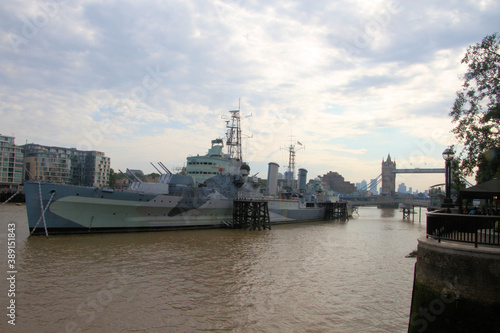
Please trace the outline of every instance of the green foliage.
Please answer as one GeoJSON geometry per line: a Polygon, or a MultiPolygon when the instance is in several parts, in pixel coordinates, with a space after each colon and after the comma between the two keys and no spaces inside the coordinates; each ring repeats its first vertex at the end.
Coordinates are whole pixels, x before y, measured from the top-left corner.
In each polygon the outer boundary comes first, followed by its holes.
{"type": "Polygon", "coordinates": [[[109,187],[112,188],[113,188],[116,183],[117,178],[117,174],[114,171],[114,169],[110,168],[109,183],[109,187]]]}
{"type": "Polygon", "coordinates": [[[460,172],[460,161],[456,158],[451,161],[451,163],[452,191],[458,192],[462,189],[464,189],[468,186],[466,185],[465,180],[460,172]]]}
{"type": "Polygon", "coordinates": [[[462,176],[472,175],[477,167],[476,181],[493,179],[489,178],[499,174],[500,127],[500,37],[495,33],[484,38],[482,42],[469,47],[462,62],[468,65],[468,71],[464,78],[464,83],[461,90],[457,92],[457,96],[450,113],[456,126],[452,131],[464,148],[459,157],[462,176]]]}
{"type": "Polygon", "coordinates": [[[500,179],[500,148],[492,148],[480,156],[478,160],[478,171],[476,177],[477,182],[480,183],[496,178],[500,179]]]}
{"type": "Polygon", "coordinates": [[[125,178],[124,174],[120,173],[114,173],[114,176],[115,180],[120,180],[124,178],[125,178]]]}
{"type": "Polygon", "coordinates": [[[160,174],[158,173],[152,172],[154,173],[151,173],[147,175],[144,176],[146,177],[159,178],[160,176],[160,174]]]}

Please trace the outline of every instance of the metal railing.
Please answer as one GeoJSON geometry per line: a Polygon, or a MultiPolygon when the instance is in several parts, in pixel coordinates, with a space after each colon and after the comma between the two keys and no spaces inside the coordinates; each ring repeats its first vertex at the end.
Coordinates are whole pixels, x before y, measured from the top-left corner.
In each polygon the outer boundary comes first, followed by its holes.
{"type": "Polygon", "coordinates": [[[443,240],[468,243],[473,243],[477,248],[478,244],[487,245],[500,246],[500,216],[489,216],[461,214],[454,214],[438,212],[427,213],[427,236],[438,240],[439,242],[443,240]]]}

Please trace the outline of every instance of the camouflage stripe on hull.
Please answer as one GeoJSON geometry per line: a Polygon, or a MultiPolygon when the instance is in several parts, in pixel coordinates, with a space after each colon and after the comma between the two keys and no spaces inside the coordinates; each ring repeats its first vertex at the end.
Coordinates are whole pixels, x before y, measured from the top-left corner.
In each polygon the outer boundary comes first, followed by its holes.
{"type": "MultiPolygon", "coordinates": [[[[26,202],[30,232],[38,222],[35,234],[44,233],[39,193],[41,189],[43,207],[47,206],[53,193],[53,198],[45,214],[46,225],[49,233],[81,233],[146,231],[176,229],[213,228],[221,227],[224,221],[232,221],[232,212],[233,200],[224,198],[209,199],[191,198],[169,195],[156,195],[125,191],[113,191],[95,188],[69,186],[60,184],[28,182],[25,184],[26,202]]],[[[282,223],[323,219],[324,214],[324,208],[305,207],[295,200],[270,200],[269,205],[271,223],[282,223]]]]}

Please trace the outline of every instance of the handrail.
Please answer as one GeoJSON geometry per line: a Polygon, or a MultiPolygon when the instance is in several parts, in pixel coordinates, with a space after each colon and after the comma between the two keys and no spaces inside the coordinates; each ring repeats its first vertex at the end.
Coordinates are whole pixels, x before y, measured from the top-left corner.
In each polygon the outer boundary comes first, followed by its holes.
{"type": "Polygon", "coordinates": [[[427,236],[438,240],[439,241],[444,240],[467,243],[473,243],[477,248],[478,244],[494,246],[500,246],[500,216],[494,215],[480,215],[458,214],[454,214],[438,212],[429,212],[427,215],[427,225],[426,232],[427,236]]]}

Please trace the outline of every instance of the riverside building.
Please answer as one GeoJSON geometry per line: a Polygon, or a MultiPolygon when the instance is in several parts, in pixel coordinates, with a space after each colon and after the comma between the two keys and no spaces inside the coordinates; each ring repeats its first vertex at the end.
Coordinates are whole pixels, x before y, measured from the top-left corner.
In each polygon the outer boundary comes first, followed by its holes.
{"type": "Polygon", "coordinates": [[[346,194],[347,193],[355,192],[357,187],[353,184],[345,180],[343,176],[336,172],[329,171],[328,173],[322,176],[318,177],[329,186],[332,190],[337,192],[346,194]]]}
{"type": "Polygon", "coordinates": [[[45,146],[31,143],[23,146],[25,153],[24,161],[25,171],[25,180],[31,180],[52,181],[56,183],[65,183],[74,185],[103,187],[109,185],[110,162],[110,158],[105,156],[104,152],[92,151],[83,151],[72,148],[67,148],[52,146],[45,146]]]}
{"type": "Polygon", "coordinates": [[[21,147],[15,145],[15,137],[0,135],[0,189],[17,189],[21,184],[23,180],[23,151],[21,147]]]}

